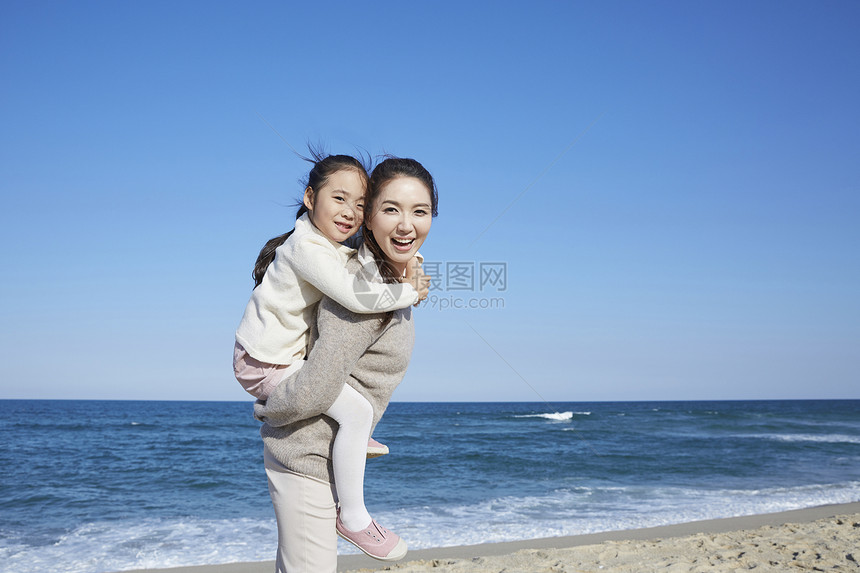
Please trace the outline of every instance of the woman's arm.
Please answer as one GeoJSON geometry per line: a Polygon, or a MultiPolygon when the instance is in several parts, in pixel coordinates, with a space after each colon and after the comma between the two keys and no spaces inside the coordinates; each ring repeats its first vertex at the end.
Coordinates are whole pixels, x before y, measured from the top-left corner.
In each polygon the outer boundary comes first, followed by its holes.
{"type": "Polygon", "coordinates": [[[317,314],[317,336],[309,352],[304,365],[298,372],[280,383],[272,392],[266,401],[258,401],[255,405],[255,417],[271,426],[283,426],[324,413],[334,402],[358,361],[375,339],[379,320],[377,315],[357,315],[337,304],[326,303],[325,298],[320,304],[317,314]]]}

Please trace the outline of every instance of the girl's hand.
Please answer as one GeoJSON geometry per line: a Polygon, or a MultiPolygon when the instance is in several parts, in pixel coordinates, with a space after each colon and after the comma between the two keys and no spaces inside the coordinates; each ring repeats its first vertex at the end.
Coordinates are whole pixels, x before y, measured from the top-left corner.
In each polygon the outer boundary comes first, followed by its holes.
{"type": "Polygon", "coordinates": [[[417,257],[413,257],[407,265],[405,275],[400,282],[411,284],[419,294],[419,302],[414,305],[416,306],[426,299],[429,293],[429,289],[431,276],[424,274],[422,266],[417,257]]]}

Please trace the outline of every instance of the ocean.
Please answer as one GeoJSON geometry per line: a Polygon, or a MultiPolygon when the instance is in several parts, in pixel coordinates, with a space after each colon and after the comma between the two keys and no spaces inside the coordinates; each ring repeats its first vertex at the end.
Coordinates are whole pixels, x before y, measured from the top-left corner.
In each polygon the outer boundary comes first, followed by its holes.
{"type": "MultiPolygon", "coordinates": [[[[392,403],[373,436],[390,446],[391,455],[367,461],[366,501],[372,515],[399,533],[413,549],[589,533],[860,501],[860,400],[836,401],[751,401],[544,403],[392,403]]],[[[63,572],[80,573],[274,559],[276,528],[268,495],[260,441],[250,402],[68,401],[0,400],[0,571],[7,573],[63,572]]],[[[343,543],[342,553],[355,552],[343,543]]]]}

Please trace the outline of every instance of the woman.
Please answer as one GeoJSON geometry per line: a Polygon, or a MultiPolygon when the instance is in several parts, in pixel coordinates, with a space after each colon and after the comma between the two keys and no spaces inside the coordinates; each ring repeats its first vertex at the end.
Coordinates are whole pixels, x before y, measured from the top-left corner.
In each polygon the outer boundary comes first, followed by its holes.
{"type": "MultiPolygon", "coordinates": [[[[405,555],[406,545],[399,537],[372,522],[370,528],[359,532],[345,528],[337,513],[331,457],[337,423],[321,414],[329,408],[347,383],[368,401],[373,411],[365,442],[384,412],[395,388],[406,373],[415,336],[411,308],[376,314],[356,314],[325,297],[319,305],[307,362],[296,374],[279,385],[265,402],[255,404],[255,414],[264,424],[261,429],[269,488],[277,518],[279,542],[276,573],[322,573],[336,571],[338,534],[378,559],[395,560],[405,555]]],[[[431,175],[419,162],[410,159],[388,158],[373,170],[365,203],[364,244],[348,265],[357,274],[372,272],[381,281],[394,283],[405,274],[407,265],[425,240],[437,210],[437,192],[431,175]]],[[[364,446],[355,449],[364,456],[364,446]]]]}

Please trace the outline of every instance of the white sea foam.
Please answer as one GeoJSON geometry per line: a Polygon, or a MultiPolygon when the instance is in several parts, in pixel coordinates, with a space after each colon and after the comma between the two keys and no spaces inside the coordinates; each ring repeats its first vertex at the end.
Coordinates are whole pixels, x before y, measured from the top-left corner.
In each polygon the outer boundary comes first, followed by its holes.
{"type": "Polygon", "coordinates": [[[860,444],[860,436],[856,436],[843,434],[748,434],[740,437],[759,438],[788,442],[807,442],[830,443],[847,443],[860,444]]]}
{"type": "MultiPolygon", "coordinates": [[[[539,496],[508,496],[460,506],[414,507],[379,512],[374,516],[406,538],[413,549],[580,534],[655,526],[705,519],[781,511],[819,505],[851,502],[860,499],[860,481],[838,484],[754,490],[727,489],[713,490],[674,487],[618,486],[599,486],[564,488],[539,496]]],[[[92,523],[77,528],[50,545],[37,546],[9,545],[0,539],[0,559],[4,573],[39,573],[56,569],[56,564],[61,562],[65,573],[100,573],[137,569],[270,560],[274,558],[276,543],[276,526],[273,519],[204,520],[200,519],[151,519],[92,523]]],[[[356,553],[352,547],[340,541],[340,553],[356,553]]]]}
{"type": "Polygon", "coordinates": [[[4,573],[38,573],[57,570],[57,564],[62,563],[64,573],[101,573],[137,569],[178,567],[191,565],[225,563],[241,561],[260,561],[273,558],[277,540],[275,520],[256,520],[146,519],[142,520],[87,523],[62,536],[51,545],[41,546],[0,546],[0,558],[4,573]]]}
{"type": "MultiPolygon", "coordinates": [[[[559,421],[563,421],[572,419],[574,412],[569,411],[567,412],[541,413],[542,414],[515,415],[514,418],[541,418],[559,421]]],[[[576,412],[577,415],[590,415],[590,412],[576,412]]]]}

